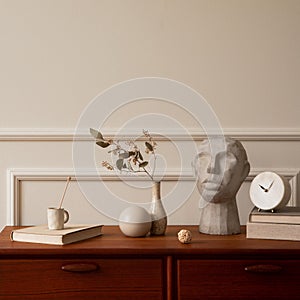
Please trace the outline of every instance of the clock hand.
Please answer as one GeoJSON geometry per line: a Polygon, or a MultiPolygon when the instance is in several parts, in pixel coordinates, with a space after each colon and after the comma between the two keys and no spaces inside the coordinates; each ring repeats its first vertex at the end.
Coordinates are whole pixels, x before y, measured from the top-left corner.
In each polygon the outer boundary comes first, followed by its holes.
{"type": "Polygon", "coordinates": [[[274,182],[274,180],[273,180],[268,188],[269,191],[272,186],[274,182]]]}
{"type": "Polygon", "coordinates": [[[260,188],[264,190],[266,192],[268,192],[268,189],[267,189],[261,185],[259,183],[260,188]]]}

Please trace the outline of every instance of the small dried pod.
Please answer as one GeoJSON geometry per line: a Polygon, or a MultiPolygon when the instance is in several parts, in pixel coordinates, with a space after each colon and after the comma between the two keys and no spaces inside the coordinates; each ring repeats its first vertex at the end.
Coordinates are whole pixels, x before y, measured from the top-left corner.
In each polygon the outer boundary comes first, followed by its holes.
{"type": "Polygon", "coordinates": [[[185,229],[183,229],[178,232],[178,240],[182,243],[186,244],[191,243],[192,239],[192,235],[190,231],[185,229]]]}

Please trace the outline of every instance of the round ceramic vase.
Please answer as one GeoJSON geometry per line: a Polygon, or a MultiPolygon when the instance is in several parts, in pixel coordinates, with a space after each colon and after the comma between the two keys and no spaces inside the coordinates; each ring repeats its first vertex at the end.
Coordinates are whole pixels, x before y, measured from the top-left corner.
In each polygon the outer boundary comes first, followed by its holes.
{"type": "Polygon", "coordinates": [[[131,237],[140,237],[144,236],[148,234],[151,228],[152,220],[150,215],[144,208],[137,206],[132,206],[127,208],[120,214],[119,221],[119,225],[120,229],[124,235],[131,237]]]}

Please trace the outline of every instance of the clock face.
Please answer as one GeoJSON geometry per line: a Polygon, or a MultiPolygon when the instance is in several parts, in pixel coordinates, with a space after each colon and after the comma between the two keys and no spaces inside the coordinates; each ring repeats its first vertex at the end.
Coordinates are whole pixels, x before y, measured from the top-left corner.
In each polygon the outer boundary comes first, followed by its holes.
{"type": "Polygon", "coordinates": [[[290,199],[291,193],[291,188],[289,183],[286,178],[273,172],[264,172],[257,175],[253,180],[250,187],[250,196],[251,200],[255,206],[261,209],[265,210],[269,210],[277,208],[284,207],[290,199]]]}

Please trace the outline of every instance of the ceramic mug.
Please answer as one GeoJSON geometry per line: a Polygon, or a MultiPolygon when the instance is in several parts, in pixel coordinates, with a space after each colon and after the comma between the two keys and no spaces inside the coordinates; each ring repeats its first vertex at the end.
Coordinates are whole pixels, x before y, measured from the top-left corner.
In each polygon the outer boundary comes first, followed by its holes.
{"type": "Polygon", "coordinates": [[[62,229],[64,228],[64,224],[69,221],[69,215],[68,211],[64,210],[64,208],[54,208],[50,207],[52,208],[48,208],[47,212],[48,224],[48,228],[51,230],[57,230],[62,229]]]}

